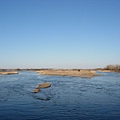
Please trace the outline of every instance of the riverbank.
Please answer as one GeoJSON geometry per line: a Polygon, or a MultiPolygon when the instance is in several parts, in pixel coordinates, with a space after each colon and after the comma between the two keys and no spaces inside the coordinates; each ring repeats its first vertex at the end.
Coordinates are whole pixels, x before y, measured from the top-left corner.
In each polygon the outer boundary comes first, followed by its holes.
{"type": "Polygon", "coordinates": [[[97,70],[100,72],[105,72],[109,73],[110,72],[114,72],[110,70],[97,70]]]}
{"type": "Polygon", "coordinates": [[[18,74],[18,72],[16,71],[11,71],[7,72],[0,72],[1,75],[9,75],[14,74],[18,74]]]}
{"type": "Polygon", "coordinates": [[[100,72],[107,72],[105,73],[114,72],[120,73],[120,70],[106,70],[102,69],[104,70],[97,70],[100,72]]]}
{"type": "Polygon", "coordinates": [[[91,78],[95,76],[100,76],[100,74],[96,74],[96,71],[94,70],[67,70],[69,69],[65,70],[58,70],[60,69],[56,70],[52,69],[48,70],[50,69],[44,69],[46,70],[42,70],[36,71],[40,74],[45,75],[60,76],[67,76],[78,77],[87,78],[91,78]]]}

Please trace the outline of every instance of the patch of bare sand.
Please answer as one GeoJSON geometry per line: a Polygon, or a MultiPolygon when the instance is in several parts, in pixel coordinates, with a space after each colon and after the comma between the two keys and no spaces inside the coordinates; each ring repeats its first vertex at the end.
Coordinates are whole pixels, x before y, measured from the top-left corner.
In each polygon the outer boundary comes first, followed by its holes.
{"type": "Polygon", "coordinates": [[[99,72],[113,72],[110,70],[99,70],[99,72]]]}
{"type": "Polygon", "coordinates": [[[45,88],[47,88],[51,86],[51,84],[47,82],[43,82],[45,83],[40,84],[33,90],[35,94],[36,93],[40,92],[40,89],[45,88]]]}
{"type": "Polygon", "coordinates": [[[16,71],[11,71],[9,72],[0,72],[0,74],[5,75],[18,74],[18,72],[16,71]]]}

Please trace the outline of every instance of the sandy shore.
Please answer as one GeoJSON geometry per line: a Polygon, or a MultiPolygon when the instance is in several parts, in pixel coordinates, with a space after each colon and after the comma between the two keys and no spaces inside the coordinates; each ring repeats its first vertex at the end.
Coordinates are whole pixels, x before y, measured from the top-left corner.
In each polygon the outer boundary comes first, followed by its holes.
{"type": "Polygon", "coordinates": [[[43,75],[48,75],[61,76],[69,76],[78,77],[87,78],[91,78],[95,76],[100,76],[100,75],[95,73],[97,72],[93,70],[52,70],[54,69],[50,70],[49,69],[45,70],[41,70],[37,71],[39,73],[43,75]]]}
{"type": "Polygon", "coordinates": [[[18,74],[18,72],[16,71],[11,71],[9,72],[0,72],[0,74],[5,75],[18,74]]]}
{"type": "Polygon", "coordinates": [[[99,72],[113,72],[110,70],[99,70],[99,72]]]}

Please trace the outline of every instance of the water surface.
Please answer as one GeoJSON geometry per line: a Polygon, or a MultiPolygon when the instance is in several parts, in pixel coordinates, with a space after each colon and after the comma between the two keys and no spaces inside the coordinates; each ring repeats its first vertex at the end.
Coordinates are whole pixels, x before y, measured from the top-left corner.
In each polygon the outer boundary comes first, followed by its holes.
{"type": "Polygon", "coordinates": [[[23,71],[25,72],[19,72],[19,74],[11,75],[0,75],[0,120],[10,119],[13,120],[24,120],[28,119],[33,120],[31,119],[50,120],[85,120],[120,120],[120,74],[116,73],[101,73],[105,76],[95,77],[90,79],[77,77],[49,76],[44,76],[39,74],[35,72],[29,72],[23,71]],[[37,93],[38,94],[33,93],[33,89],[40,83],[44,83],[42,82],[49,82],[53,85],[49,88],[45,89],[41,89],[41,92],[37,93]]]}

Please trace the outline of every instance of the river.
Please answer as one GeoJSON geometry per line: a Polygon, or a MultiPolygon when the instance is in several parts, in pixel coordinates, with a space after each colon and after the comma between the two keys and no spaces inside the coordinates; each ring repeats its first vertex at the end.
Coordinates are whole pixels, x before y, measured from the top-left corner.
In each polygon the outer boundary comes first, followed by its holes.
{"type": "Polygon", "coordinates": [[[120,120],[120,74],[118,73],[100,73],[104,75],[102,76],[97,76],[90,79],[77,77],[59,76],[47,76],[41,75],[35,72],[27,71],[23,71],[18,74],[12,75],[0,75],[0,120],[33,120],[37,119],[42,120],[120,120]],[[49,88],[43,89],[42,88],[40,93],[34,93],[33,90],[39,84],[44,82],[48,82],[52,84],[53,85],[49,88]]]}

